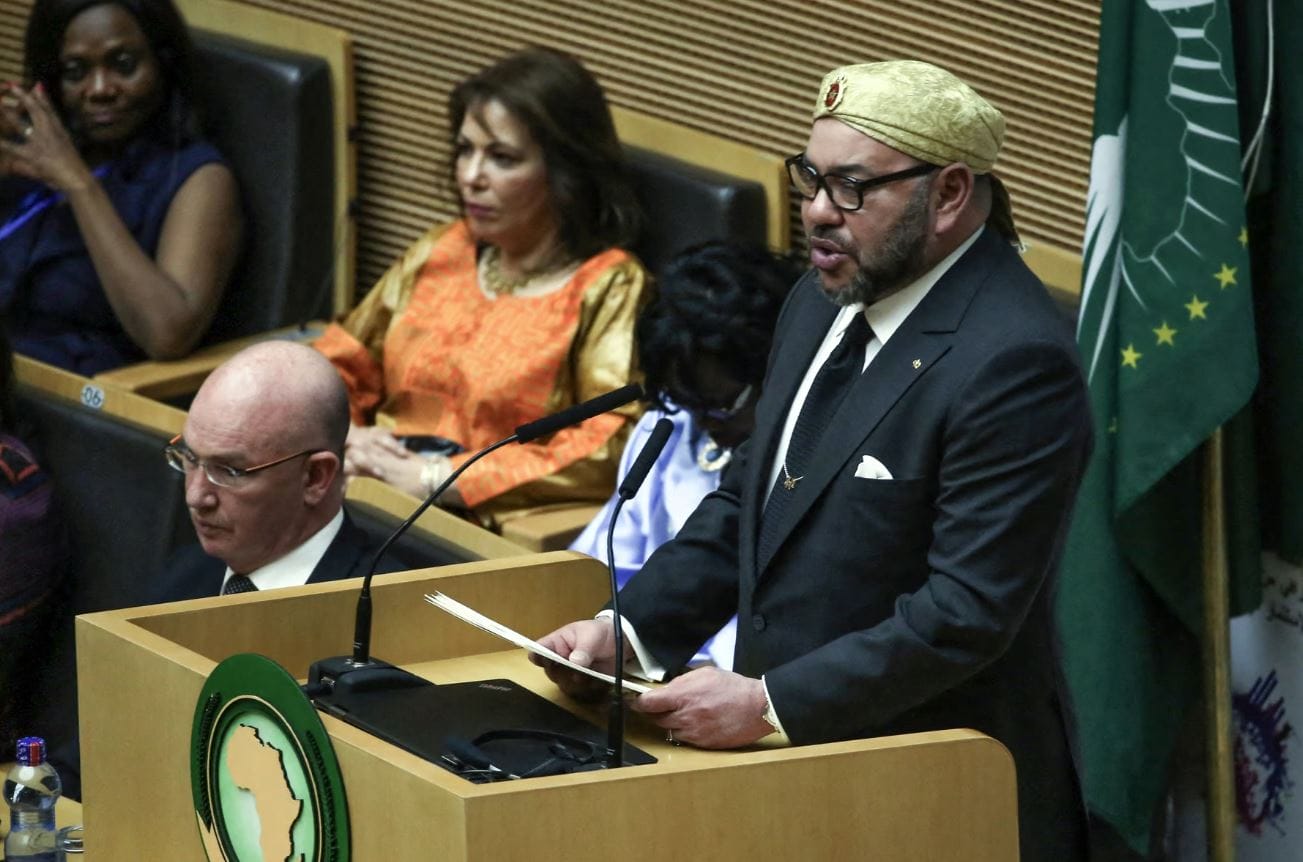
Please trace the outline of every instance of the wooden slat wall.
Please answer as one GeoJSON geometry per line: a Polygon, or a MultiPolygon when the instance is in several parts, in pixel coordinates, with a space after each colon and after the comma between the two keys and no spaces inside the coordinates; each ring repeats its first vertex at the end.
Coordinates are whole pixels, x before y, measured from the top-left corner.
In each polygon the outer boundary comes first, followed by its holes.
{"type": "MultiPolygon", "coordinates": [[[[347,29],[355,40],[360,146],[359,291],[365,291],[391,261],[430,223],[452,217],[456,205],[440,175],[447,154],[444,106],[452,83],[503,53],[528,44],[549,44],[575,53],[597,74],[615,103],[785,156],[802,147],[818,82],[826,71],[843,63],[909,57],[939,62],[972,84],[1006,114],[1009,134],[997,170],[1009,186],[1023,238],[1079,254],[1088,171],[1099,0],[803,0],[363,0],[246,0],[253,4],[347,29]]],[[[30,0],[0,0],[0,77],[19,77],[22,31],[30,0]]]]}

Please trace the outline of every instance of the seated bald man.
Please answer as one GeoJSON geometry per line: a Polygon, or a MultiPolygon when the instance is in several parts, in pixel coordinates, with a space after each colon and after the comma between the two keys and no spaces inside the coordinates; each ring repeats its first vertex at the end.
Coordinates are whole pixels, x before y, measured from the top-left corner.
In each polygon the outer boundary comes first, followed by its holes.
{"type": "MultiPolygon", "coordinates": [[[[175,554],[160,579],[155,601],[162,602],[315,583],[365,575],[376,548],[345,513],[342,454],[349,423],[347,393],[334,367],[317,351],[299,344],[278,341],[258,344],[237,354],[210,375],[194,399],[182,433],[166,450],[167,464],[186,475],[186,502],[200,542],[175,554]]],[[[401,565],[385,559],[379,571],[393,571],[401,565]]]]}

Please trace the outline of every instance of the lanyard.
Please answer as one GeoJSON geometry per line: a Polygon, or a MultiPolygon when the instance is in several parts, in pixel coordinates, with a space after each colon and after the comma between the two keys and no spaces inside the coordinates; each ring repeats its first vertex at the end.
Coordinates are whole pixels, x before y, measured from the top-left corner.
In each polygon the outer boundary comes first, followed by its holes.
{"type": "MultiPolygon", "coordinates": [[[[35,189],[19,202],[16,215],[0,226],[0,241],[4,240],[41,212],[63,200],[65,195],[46,189],[35,189]]],[[[101,181],[109,170],[111,163],[106,163],[93,170],[91,174],[101,181]]]]}

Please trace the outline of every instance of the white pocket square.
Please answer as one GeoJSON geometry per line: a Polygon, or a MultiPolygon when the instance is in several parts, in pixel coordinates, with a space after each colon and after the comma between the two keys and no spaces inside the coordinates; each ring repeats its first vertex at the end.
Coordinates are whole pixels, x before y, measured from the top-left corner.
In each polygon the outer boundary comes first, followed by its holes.
{"type": "Polygon", "coordinates": [[[889,480],[893,478],[891,473],[881,461],[870,455],[863,455],[861,461],[857,466],[854,475],[858,478],[885,480],[889,480]]]}

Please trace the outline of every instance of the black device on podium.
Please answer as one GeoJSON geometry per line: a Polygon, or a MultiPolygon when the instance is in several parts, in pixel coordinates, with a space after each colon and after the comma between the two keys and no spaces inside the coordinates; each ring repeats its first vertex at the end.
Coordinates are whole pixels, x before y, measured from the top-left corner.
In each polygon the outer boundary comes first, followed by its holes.
{"type": "MultiPolygon", "coordinates": [[[[476,453],[429,495],[377,550],[359,595],[353,654],[313,662],[304,691],[318,708],[417,755],[474,780],[489,780],[605,768],[609,760],[609,734],[552,702],[506,679],[438,685],[370,655],[371,625],[370,583],[377,565],[387,549],[473,462],[512,442],[525,443],[629,403],[641,395],[641,386],[632,384],[517,428],[514,434],[476,453]]],[[[621,760],[630,764],[653,763],[656,759],[637,748],[620,743],[621,760]]]]}

